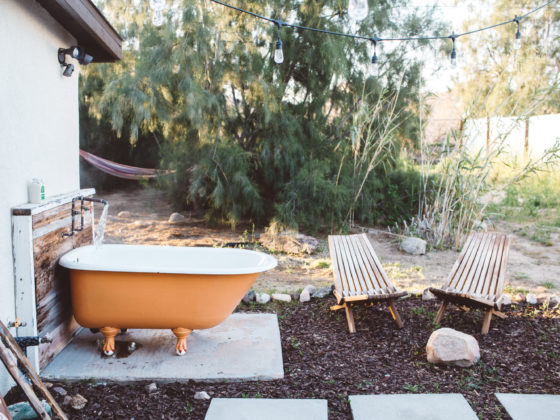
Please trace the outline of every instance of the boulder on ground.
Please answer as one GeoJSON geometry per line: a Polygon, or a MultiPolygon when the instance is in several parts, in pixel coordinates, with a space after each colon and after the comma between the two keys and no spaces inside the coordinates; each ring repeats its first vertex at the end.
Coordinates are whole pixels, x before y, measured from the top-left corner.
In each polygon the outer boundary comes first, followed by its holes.
{"type": "Polygon", "coordinates": [[[502,306],[507,306],[511,305],[512,301],[509,295],[503,295],[501,299],[501,302],[502,306]]]}
{"type": "Polygon", "coordinates": [[[302,303],[304,303],[310,301],[311,297],[310,292],[306,289],[304,289],[301,293],[299,297],[299,301],[302,303]]]}
{"type": "Polygon", "coordinates": [[[319,246],[319,242],[316,238],[292,231],[283,231],[279,233],[267,232],[261,235],[259,239],[262,246],[273,251],[289,254],[314,254],[319,246]]]}
{"type": "Polygon", "coordinates": [[[116,215],[120,218],[130,218],[131,216],[131,215],[130,211],[121,211],[116,215]]]}
{"type": "Polygon", "coordinates": [[[560,298],[556,295],[552,295],[550,298],[549,305],[551,306],[555,306],[559,304],[560,302],[560,298]]]}
{"type": "Polygon", "coordinates": [[[327,296],[331,293],[332,289],[330,286],[328,287],[324,287],[319,289],[315,291],[312,295],[313,298],[323,298],[327,296]]]}
{"type": "Polygon", "coordinates": [[[269,302],[271,298],[267,293],[257,293],[256,296],[256,302],[260,304],[265,304],[269,302]]]}
{"type": "Polygon", "coordinates": [[[273,301],[275,301],[287,303],[291,302],[291,296],[288,294],[276,293],[271,295],[273,301]]]}
{"type": "Polygon", "coordinates": [[[426,241],[422,240],[423,239],[412,237],[404,239],[401,243],[401,249],[405,252],[409,254],[416,255],[422,255],[426,253],[426,241]]]}
{"type": "Polygon", "coordinates": [[[145,386],[145,390],[150,394],[157,392],[158,388],[156,383],[151,383],[145,386]]]}
{"type": "Polygon", "coordinates": [[[175,212],[171,214],[168,220],[168,223],[171,224],[177,224],[184,223],[186,219],[186,217],[179,213],[175,212]]]}
{"type": "Polygon", "coordinates": [[[205,391],[199,391],[194,394],[194,399],[199,400],[210,400],[211,398],[209,394],[205,391]]]}
{"type": "MultiPolygon", "coordinates": [[[[19,420],[36,419],[37,416],[34,410],[31,406],[29,402],[21,402],[9,406],[8,410],[13,420],[19,420]]],[[[47,413],[51,416],[51,408],[45,400],[41,400],[41,404],[47,413]]]]}
{"type": "Polygon", "coordinates": [[[88,400],[79,394],[76,394],[72,399],[70,402],[71,407],[76,410],[82,410],[86,405],[88,401],[88,400]]]}
{"type": "Polygon", "coordinates": [[[310,295],[313,295],[316,291],[317,290],[315,286],[310,284],[310,285],[305,286],[304,290],[307,290],[310,295]]]}
{"type": "Polygon", "coordinates": [[[448,328],[442,328],[433,332],[430,337],[426,347],[428,363],[455,365],[462,367],[470,367],[480,359],[480,352],[478,342],[473,336],[448,328]]]}
{"type": "Polygon", "coordinates": [[[530,293],[526,295],[526,301],[527,303],[532,305],[536,305],[538,302],[536,294],[532,293],[530,293]]]}
{"type": "Polygon", "coordinates": [[[249,290],[245,295],[242,300],[245,304],[249,305],[250,303],[251,302],[255,300],[256,296],[255,292],[253,290],[249,290]]]}

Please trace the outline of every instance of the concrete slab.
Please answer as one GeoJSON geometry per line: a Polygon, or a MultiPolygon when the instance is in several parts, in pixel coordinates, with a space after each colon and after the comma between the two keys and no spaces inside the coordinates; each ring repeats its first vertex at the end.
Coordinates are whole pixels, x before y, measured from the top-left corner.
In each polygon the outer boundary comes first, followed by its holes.
{"type": "Polygon", "coordinates": [[[103,357],[97,347],[97,341],[103,337],[100,333],[94,334],[84,329],[41,373],[41,377],[48,380],[75,381],[91,379],[98,382],[111,382],[126,383],[145,380],[163,382],[188,381],[239,381],[280,379],[284,377],[279,327],[276,314],[233,314],[225,321],[216,327],[206,330],[195,330],[187,339],[187,354],[181,357],[175,354],[176,338],[170,330],[130,330],[125,334],[116,337],[118,349],[120,341],[125,349],[127,342],[135,342],[138,348],[126,358],[103,357]]]}
{"type": "Polygon", "coordinates": [[[560,417],[560,395],[526,394],[514,394],[496,393],[495,395],[513,420],[547,420],[560,417]]]}
{"type": "Polygon", "coordinates": [[[386,395],[371,395],[349,396],[354,420],[375,420],[379,419],[388,420],[478,420],[477,416],[463,396],[459,394],[398,394],[386,395]]]}
{"type": "Polygon", "coordinates": [[[328,420],[328,407],[327,400],[295,399],[226,399],[216,398],[211,401],[210,406],[206,414],[205,420],[274,420],[328,420]]]}

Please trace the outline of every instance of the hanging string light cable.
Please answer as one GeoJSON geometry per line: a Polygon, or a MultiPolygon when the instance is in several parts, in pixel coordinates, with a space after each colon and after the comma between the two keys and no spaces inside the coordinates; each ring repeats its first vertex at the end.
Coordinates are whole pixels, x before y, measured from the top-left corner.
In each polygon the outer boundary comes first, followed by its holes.
{"type": "MultiPolygon", "coordinates": [[[[451,54],[452,66],[454,59],[456,63],[455,41],[459,38],[505,25],[513,23],[517,24],[517,31],[515,35],[514,46],[517,49],[521,44],[521,35],[519,29],[520,21],[526,18],[540,10],[559,0],[551,0],[544,4],[533,9],[522,15],[516,16],[512,19],[484,27],[457,34],[445,35],[423,35],[408,37],[388,37],[384,38],[338,32],[322,29],[304,26],[266,17],[229,4],[218,0],[209,0],[217,4],[274,24],[278,26],[279,32],[281,27],[289,27],[295,29],[311,31],[324,34],[344,37],[361,40],[368,40],[374,42],[374,57],[377,61],[376,47],[379,42],[400,41],[442,40],[447,39],[452,39],[453,49],[451,54]]],[[[278,51],[278,42],[280,42],[280,50],[282,45],[279,37],[276,45],[278,51]]]]}

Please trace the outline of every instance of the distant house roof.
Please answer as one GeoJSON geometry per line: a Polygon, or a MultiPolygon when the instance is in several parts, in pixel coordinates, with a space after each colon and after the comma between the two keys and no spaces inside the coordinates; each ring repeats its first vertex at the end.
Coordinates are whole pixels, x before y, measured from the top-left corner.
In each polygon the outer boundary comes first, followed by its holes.
{"type": "Polygon", "coordinates": [[[122,39],[115,29],[111,25],[91,0],[37,0],[57,21],[77,39],[78,44],[85,47],[87,53],[93,56],[93,62],[113,62],[122,59],[122,39]]]}

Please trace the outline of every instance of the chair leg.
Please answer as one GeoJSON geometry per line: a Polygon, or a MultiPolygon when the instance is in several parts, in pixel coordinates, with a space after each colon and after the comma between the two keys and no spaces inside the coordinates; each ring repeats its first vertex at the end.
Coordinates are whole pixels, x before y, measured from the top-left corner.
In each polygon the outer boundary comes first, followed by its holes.
{"type": "Polygon", "coordinates": [[[351,307],[348,303],[345,303],[344,307],[346,314],[348,324],[349,332],[351,333],[355,333],[356,331],[354,319],[351,307]]]}
{"type": "Polygon", "coordinates": [[[488,333],[489,331],[490,326],[492,318],[493,312],[492,308],[488,310],[486,310],[483,323],[481,334],[484,335],[488,333]]]}
{"type": "Polygon", "coordinates": [[[434,320],[434,323],[437,324],[441,323],[442,320],[446,309],[448,304],[448,301],[444,300],[443,299],[442,304],[434,320]]]}
{"type": "Polygon", "coordinates": [[[389,308],[389,310],[392,316],[394,321],[399,329],[402,328],[403,328],[403,323],[394,305],[394,301],[390,300],[388,304],[389,308]]]}

